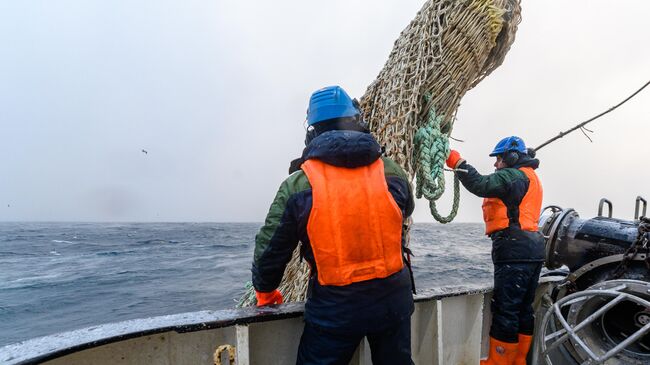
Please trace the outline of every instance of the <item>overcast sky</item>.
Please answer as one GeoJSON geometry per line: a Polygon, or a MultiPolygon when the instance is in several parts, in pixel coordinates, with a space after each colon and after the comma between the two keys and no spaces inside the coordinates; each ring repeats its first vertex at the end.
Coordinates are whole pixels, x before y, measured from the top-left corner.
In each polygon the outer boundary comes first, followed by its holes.
{"type": "MultiPolygon", "coordinates": [[[[320,87],[337,83],[359,98],[377,75],[401,30],[405,28],[425,1],[400,0],[256,1],[231,0],[121,1],[70,0],[0,0],[0,221],[262,221],[281,181],[285,178],[289,163],[303,148],[305,111],[310,93],[320,87]]],[[[503,65],[463,98],[453,136],[466,142],[451,145],[484,174],[493,171],[493,161],[487,155],[501,137],[516,134],[533,146],[614,105],[650,79],[650,2],[646,0],[609,1],[599,0],[523,0],[523,19],[515,42],[503,65]]],[[[650,89],[618,110],[591,124],[593,144],[578,131],[540,151],[540,175],[545,190],[544,203],[576,208],[583,218],[594,216],[601,196],[614,201],[614,216],[631,219],[637,194],[650,198],[650,89]]],[[[463,190],[457,222],[480,222],[481,201],[463,190]]],[[[419,222],[431,222],[426,201],[420,201],[414,217],[419,222]]],[[[444,211],[452,197],[442,197],[444,211]]]]}

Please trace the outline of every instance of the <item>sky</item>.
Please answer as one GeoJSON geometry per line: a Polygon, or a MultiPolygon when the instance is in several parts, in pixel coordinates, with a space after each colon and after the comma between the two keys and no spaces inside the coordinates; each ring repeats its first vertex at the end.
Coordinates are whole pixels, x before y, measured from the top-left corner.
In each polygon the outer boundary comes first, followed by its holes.
{"type": "MultiPolygon", "coordinates": [[[[359,98],[380,71],[400,31],[407,26],[424,2],[411,0],[246,1],[240,0],[113,0],[0,0],[0,221],[184,221],[261,222],[292,160],[303,150],[305,113],[310,93],[323,86],[338,84],[359,98]]],[[[534,146],[619,102],[650,79],[650,23],[646,22],[650,7],[648,0],[600,0],[522,0],[523,16],[516,40],[503,65],[463,97],[454,129],[452,146],[482,173],[493,172],[493,159],[487,156],[500,138],[515,134],[534,146]]],[[[594,217],[600,197],[612,200],[616,218],[632,219],[636,195],[650,199],[648,157],[650,153],[650,88],[616,111],[590,124],[592,143],[577,131],[538,152],[541,163],[538,173],[544,186],[544,204],[575,208],[583,217],[594,217]]],[[[463,189],[457,222],[481,222],[481,201],[463,189]]],[[[420,200],[414,214],[415,222],[432,222],[426,201],[420,200]]],[[[451,204],[450,188],[439,204],[444,213],[451,204]]]]}

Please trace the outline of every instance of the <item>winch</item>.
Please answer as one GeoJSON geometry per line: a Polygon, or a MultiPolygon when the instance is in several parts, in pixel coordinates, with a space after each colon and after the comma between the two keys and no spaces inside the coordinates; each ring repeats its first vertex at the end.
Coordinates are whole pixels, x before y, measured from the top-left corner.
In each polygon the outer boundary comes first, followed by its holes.
{"type": "Polygon", "coordinates": [[[598,209],[598,216],[588,219],[582,219],[575,210],[552,206],[545,208],[540,218],[539,227],[546,240],[546,267],[551,270],[547,275],[555,279],[541,280],[542,294],[539,298],[537,312],[537,338],[533,364],[650,364],[650,219],[646,218],[647,201],[639,196],[636,200],[634,220],[625,220],[612,217],[613,205],[608,199],[601,199],[598,209]],[[602,214],[607,206],[607,215],[602,214]]]}

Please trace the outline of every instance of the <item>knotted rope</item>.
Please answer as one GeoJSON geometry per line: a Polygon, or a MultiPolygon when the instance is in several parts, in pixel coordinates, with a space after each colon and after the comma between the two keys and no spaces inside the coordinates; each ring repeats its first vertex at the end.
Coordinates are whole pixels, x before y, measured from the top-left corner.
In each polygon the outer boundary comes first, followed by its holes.
{"type": "MultiPolygon", "coordinates": [[[[431,214],[439,223],[449,223],[454,219],[458,211],[460,196],[460,185],[457,176],[454,176],[454,197],[451,211],[448,216],[442,216],[437,209],[436,202],[443,194],[445,190],[445,184],[444,169],[445,161],[449,153],[449,145],[448,136],[441,131],[441,124],[444,118],[442,115],[436,115],[434,106],[429,111],[426,124],[417,131],[414,138],[414,158],[416,161],[416,198],[422,198],[423,197],[428,200],[431,214]]],[[[427,103],[431,97],[426,95],[427,103]]]]}

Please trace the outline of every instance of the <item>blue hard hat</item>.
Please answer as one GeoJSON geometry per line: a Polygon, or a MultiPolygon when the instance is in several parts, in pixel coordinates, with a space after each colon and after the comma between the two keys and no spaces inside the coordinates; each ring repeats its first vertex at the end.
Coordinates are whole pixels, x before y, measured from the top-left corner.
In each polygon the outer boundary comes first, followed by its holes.
{"type": "Polygon", "coordinates": [[[526,153],[527,149],[523,140],[516,136],[510,136],[505,138],[504,138],[498,142],[494,149],[489,156],[493,157],[496,156],[501,155],[508,152],[515,151],[522,153],[526,153]]]}
{"type": "Polygon", "coordinates": [[[361,113],[348,94],[339,86],[328,86],[313,92],[310,98],[307,114],[307,121],[310,126],[329,119],[345,117],[352,117],[361,113]]]}

